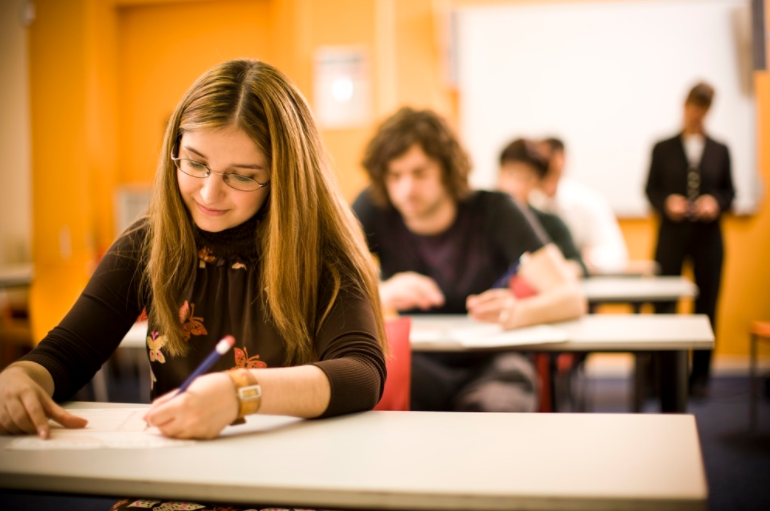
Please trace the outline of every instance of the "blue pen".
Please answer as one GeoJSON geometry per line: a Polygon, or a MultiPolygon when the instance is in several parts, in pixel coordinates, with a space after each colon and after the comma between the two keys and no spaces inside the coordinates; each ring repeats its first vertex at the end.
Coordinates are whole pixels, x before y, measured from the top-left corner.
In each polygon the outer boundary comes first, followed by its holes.
{"type": "Polygon", "coordinates": [[[506,273],[499,278],[491,287],[491,289],[504,288],[508,287],[510,279],[515,276],[517,272],[520,265],[520,259],[512,264],[506,273]]]}
{"type": "Polygon", "coordinates": [[[195,370],[183,383],[180,387],[175,397],[184,392],[192,383],[196,378],[206,372],[220,357],[226,353],[233,347],[235,340],[233,336],[229,335],[219,341],[212,352],[195,370]]]}

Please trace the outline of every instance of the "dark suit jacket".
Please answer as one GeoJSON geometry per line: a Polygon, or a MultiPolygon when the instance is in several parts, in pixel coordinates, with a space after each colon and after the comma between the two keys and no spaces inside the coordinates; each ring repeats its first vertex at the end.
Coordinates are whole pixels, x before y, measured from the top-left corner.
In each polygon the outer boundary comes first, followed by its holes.
{"type": "MultiPolygon", "coordinates": [[[[684,147],[682,133],[674,137],[657,143],[653,149],[651,165],[646,186],[646,195],[653,206],[661,215],[661,224],[675,224],[665,215],[664,206],[666,198],[673,193],[687,196],[687,173],[689,166],[684,147]]],[[[720,215],[731,206],[735,194],[731,174],[731,165],[728,147],[707,136],[699,166],[701,178],[700,183],[700,195],[708,194],[715,197],[720,207],[720,215]]],[[[692,222],[684,221],[679,224],[689,224],[692,222]]],[[[712,223],[718,226],[718,218],[712,223]]]]}

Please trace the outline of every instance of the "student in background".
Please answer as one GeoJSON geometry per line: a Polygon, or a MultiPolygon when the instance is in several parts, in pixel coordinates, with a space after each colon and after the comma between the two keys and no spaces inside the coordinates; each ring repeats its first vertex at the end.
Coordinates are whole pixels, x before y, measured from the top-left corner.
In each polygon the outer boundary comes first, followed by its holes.
{"type": "MultiPolygon", "coordinates": [[[[500,322],[505,328],[510,328],[577,317],[586,309],[576,281],[557,248],[550,245],[544,249],[545,237],[528,214],[503,193],[469,190],[470,161],[445,121],[432,111],[403,108],[382,124],[366,149],[363,164],[369,175],[372,185],[360,194],[353,207],[364,228],[371,249],[379,258],[381,269],[380,293],[385,307],[406,313],[461,314],[466,312],[478,319],[500,322]],[[508,289],[489,289],[526,252],[539,251],[549,282],[537,296],[517,300],[508,289]]],[[[436,354],[414,353],[412,369],[412,405],[415,410],[512,411],[534,411],[537,406],[534,369],[527,359],[518,354],[436,354]]]]}
{"type": "Polygon", "coordinates": [[[539,210],[558,215],[567,225],[574,241],[590,274],[604,274],[621,273],[625,271],[628,263],[628,255],[624,239],[616,218],[607,200],[598,192],[563,175],[566,158],[564,142],[556,138],[549,138],[542,141],[542,146],[549,160],[549,171],[538,187],[530,195],[529,200],[532,205],[539,210]]]}
{"type": "Polygon", "coordinates": [[[277,69],[256,60],[234,60],[214,67],[195,82],[174,111],[166,129],[149,212],[113,244],[69,313],[30,354],[0,373],[0,434],[37,433],[45,439],[49,434],[49,417],[67,427],[84,427],[84,422],[55,404],[68,399],[90,379],[115,350],[144,307],[150,316],[147,343],[155,400],[145,419],[167,436],[179,438],[213,438],[238,417],[254,413],[325,417],[371,409],[380,397],[385,379],[384,334],[376,271],[357,222],[340,196],[310,111],[299,91],[277,69]],[[235,348],[220,359],[209,374],[198,377],[187,391],[172,400],[177,388],[226,334],[236,337],[235,348]],[[253,387],[252,400],[237,392],[241,387],[253,387]],[[256,386],[261,386],[261,399],[256,398],[256,386]]]}
{"type": "MultiPolygon", "coordinates": [[[[730,155],[727,147],[711,138],[705,132],[704,122],[713,101],[714,89],[707,83],[699,83],[690,90],[684,103],[682,132],[671,138],[659,142],[654,146],[646,188],[647,197],[660,216],[660,220],[655,257],[663,275],[680,275],[685,257],[692,259],[694,277],[699,289],[694,312],[708,315],[714,330],[716,309],[721,280],[724,252],[720,218],[722,213],[730,208],[735,194],[732,181],[730,155]]],[[[711,350],[695,350],[690,377],[690,393],[695,397],[706,397],[711,363],[711,350]]],[[[659,312],[675,312],[669,309],[662,310],[658,307],[659,312]]]]}
{"type": "Polygon", "coordinates": [[[500,167],[498,175],[498,189],[510,195],[521,205],[528,208],[549,237],[561,251],[576,276],[582,277],[588,274],[580,254],[574,243],[569,229],[559,216],[541,211],[528,204],[530,193],[538,186],[548,173],[548,161],[536,142],[524,139],[516,139],[508,144],[501,153],[499,159],[500,167]]]}

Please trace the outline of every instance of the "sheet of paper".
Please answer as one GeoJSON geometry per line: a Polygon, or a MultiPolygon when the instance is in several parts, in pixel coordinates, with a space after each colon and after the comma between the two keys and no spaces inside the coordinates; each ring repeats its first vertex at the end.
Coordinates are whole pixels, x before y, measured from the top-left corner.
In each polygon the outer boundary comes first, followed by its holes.
{"type": "Polygon", "coordinates": [[[43,440],[36,436],[26,436],[14,439],[6,447],[7,449],[26,450],[80,450],[105,448],[118,449],[144,449],[168,447],[175,447],[194,444],[196,442],[189,440],[180,440],[163,437],[158,431],[138,432],[107,432],[80,430],[58,430],[53,432],[48,440],[43,440]]]}
{"type": "Polygon", "coordinates": [[[549,325],[540,325],[512,330],[503,330],[499,325],[485,324],[481,324],[470,327],[457,328],[447,331],[448,337],[465,347],[474,347],[479,348],[512,346],[564,342],[568,340],[566,333],[560,329],[549,325]]]}
{"type": "Polygon", "coordinates": [[[410,331],[410,343],[436,343],[446,341],[448,337],[446,328],[421,328],[417,329],[415,328],[410,331]]]}
{"type": "Polygon", "coordinates": [[[548,325],[539,325],[506,331],[496,324],[477,322],[467,322],[462,326],[453,327],[450,325],[423,326],[413,329],[410,333],[410,341],[414,344],[423,344],[455,342],[462,346],[469,348],[487,348],[549,343],[566,342],[568,338],[566,333],[562,329],[548,325]]]}
{"type": "Polygon", "coordinates": [[[68,410],[73,414],[89,420],[87,426],[82,429],[66,429],[51,420],[51,437],[45,441],[34,435],[16,438],[5,447],[9,449],[40,450],[73,449],[79,450],[103,448],[126,449],[153,448],[189,445],[194,441],[172,439],[162,436],[156,428],[145,429],[145,423],[142,419],[148,408],[86,408],[68,410]]]}
{"type": "MultiPolygon", "coordinates": [[[[145,429],[145,423],[142,419],[148,408],[81,408],[68,410],[73,414],[88,419],[88,425],[82,429],[67,429],[51,421],[51,437],[46,441],[34,435],[30,435],[16,438],[7,445],[6,449],[29,450],[43,450],[72,449],[77,450],[107,448],[120,449],[132,449],[174,447],[195,444],[194,440],[181,440],[165,437],[155,428],[145,429]]],[[[302,420],[298,418],[281,416],[257,416],[247,416],[247,423],[240,425],[226,427],[219,436],[224,437],[276,430],[302,420]]]]}
{"type": "MultiPolygon", "coordinates": [[[[149,408],[137,407],[135,408],[80,408],[67,410],[72,414],[87,419],[88,423],[83,431],[100,432],[144,432],[146,424],[142,418],[149,408]]],[[[63,430],[65,429],[57,423],[50,421],[52,430],[63,430]]]]}

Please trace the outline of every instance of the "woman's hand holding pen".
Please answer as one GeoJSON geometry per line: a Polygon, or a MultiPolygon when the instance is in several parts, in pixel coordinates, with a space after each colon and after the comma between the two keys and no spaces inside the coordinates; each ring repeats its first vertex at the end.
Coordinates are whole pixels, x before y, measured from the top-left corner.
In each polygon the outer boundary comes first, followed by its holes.
{"type": "Polygon", "coordinates": [[[236,419],[239,407],[234,385],[230,377],[224,371],[204,375],[196,378],[186,391],[178,395],[176,390],[168,393],[155,400],[144,418],[148,424],[158,428],[162,434],[170,437],[186,439],[190,438],[209,439],[217,437],[222,430],[236,419]]]}
{"type": "Polygon", "coordinates": [[[50,393],[53,393],[53,382],[48,372],[40,365],[30,362],[17,362],[0,373],[0,434],[36,434],[43,439],[47,439],[50,435],[49,417],[66,428],[84,428],[87,423],[86,419],[72,415],[55,403],[41,383],[35,380],[46,379],[50,385],[50,393]]]}
{"type": "Polygon", "coordinates": [[[473,319],[481,321],[501,323],[504,328],[511,328],[515,327],[515,319],[514,312],[516,303],[516,299],[509,289],[491,289],[478,295],[470,295],[466,301],[466,306],[469,314],[473,319]]]}
{"type": "Polygon", "coordinates": [[[386,309],[394,309],[400,311],[415,309],[425,310],[443,305],[445,300],[444,295],[434,280],[429,277],[413,272],[396,273],[389,280],[380,283],[380,294],[383,305],[386,309]]]}

